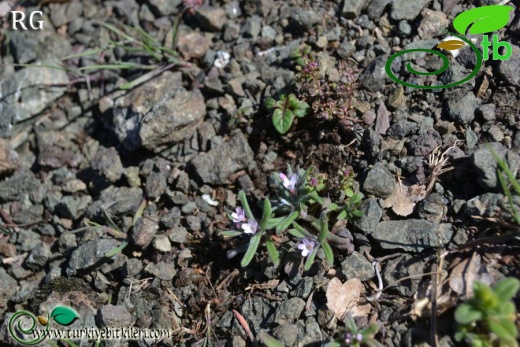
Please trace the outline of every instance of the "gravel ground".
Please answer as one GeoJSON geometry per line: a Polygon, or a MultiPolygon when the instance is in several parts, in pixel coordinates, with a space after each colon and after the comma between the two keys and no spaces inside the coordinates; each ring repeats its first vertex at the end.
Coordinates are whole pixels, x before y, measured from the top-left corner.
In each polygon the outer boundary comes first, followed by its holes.
{"type": "MultiPolygon", "coordinates": [[[[404,49],[437,46],[457,14],[475,6],[496,4],[501,1],[419,0],[346,0],[342,1],[222,0],[22,1],[0,0],[0,260],[0,345],[17,346],[8,331],[8,320],[15,311],[25,309],[39,315],[59,304],[73,306],[82,316],[71,327],[127,327],[172,329],[175,334],[160,341],[105,342],[106,346],[246,346],[252,343],[234,311],[244,316],[254,337],[266,332],[287,346],[318,346],[342,333],[343,325],[331,308],[328,287],[333,281],[360,280],[363,300],[377,293],[379,284],[373,261],[378,260],[385,290],[354,319],[358,327],[378,324],[376,340],[385,346],[432,346],[432,316],[437,320],[437,346],[455,346],[453,310],[469,294],[450,282],[459,263],[476,263],[473,277],[492,283],[506,276],[520,277],[518,241],[467,244],[509,228],[513,220],[498,178],[495,155],[506,161],[515,175],[520,165],[520,12],[512,10],[509,24],[495,33],[513,48],[509,60],[486,60],[475,78],[456,87],[429,91],[403,86],[389,79],[384,67],[389,56],[404,49]],[[273,267],[262,250],[247,268],[240,267],[240,259],[225,256],[240,240],[223,240],[217,232],[230,229],[226,212],[240,206],[236,193],[242,189],[254,203],[274,194],[271,173],[286,172],[287,164],[307,168],[313,165],[326,176],[332,199],[336,198],[345,170],[354,173],[353,189],[363,194],[362,216],[343,226],[351,246],[336,250],[332,268],[320,261],[304,272],[299,251],[288,246],[280,267],[273,267]],[[284,136],[275,131],[264,98],[287,91],[297,74],[291,52],[309,44],[324,84],[342,81],[347,67],[356,79],[343,115],[326,118],[317,112],[297,120],[284,136]],[[42,11],[43,30],[11,30],[10,10],[42,11]],[[437,265],[444,271],[437,310],[432,315],[430,306],[418,307],[418,302],[426,297],[437,265]],[[146,39],[145,32],[165,49],[146,53],[125,49],[146,39]],[[106,226],[107,214],[121,232],[84,228],[89,220],[106,226]],[[193,7],[182,15],[175,47],[171,36],[177,15],[186,5],[193,7]],[[104,254],[120,246],[125,248],[109,258],[104,254]],[[130,33],[125,42],[114,29],[130,33]],[[136,210],[142,215],[134,224],[136,210]]],[[[404,59],[391,66],[410,83],[433,86],[460,80],[476,66],[475,58],[466,47],[442,75],[418,76],[404,73],[404,59]]],[[[435,70],[439,58],[418,54],[415,62],[420,69],[435,70]]]]}

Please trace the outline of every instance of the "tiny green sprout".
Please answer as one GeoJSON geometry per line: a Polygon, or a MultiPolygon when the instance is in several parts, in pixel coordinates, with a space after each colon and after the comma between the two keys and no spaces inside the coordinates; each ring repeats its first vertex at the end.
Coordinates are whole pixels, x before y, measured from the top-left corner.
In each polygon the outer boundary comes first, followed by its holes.
{"type": "Polygon", "coordinates": [[[355,323],[353,318],[348,314],[345,318],[345,327],[346,332],[341,334],[338,338],[332,341],[325,344],[324,347],[344,347],[342,346],[351,347],[349,346],[356,347],[366,346],[373,347],[383,347],[380,343],[375,340],[373,336],[377,333],[379,327],[375,324],[371,325],[362,329],[358,329],[355,323]]]}
{"type": "Polygon", "coordinates": [[[516,311],[515,306],[512,300],[520,288],[520,281],[514,278],[505,278],[497,283],[492,287],[480,282],[475,282],[473,287],[474,297],[459,305],[455,312],[455,319],[458,324],[458,331],[455,336],[456,341],[465,341],[471,346],[482,346],[517,347],[518,330],[515,323],[516,315],[516,311]]]}
{"type": "Polygon", "coordinates": [[[302,118],[309,112],[309,105],[305,102],[298,99],[294,94],[286,95],[285,94],[280,96],[280,98],[277,102],[273,97],[268,97],[265,101],[265,106],[272,111],[272,121],[275,128],[280,134],[285,134],[291,126],[295,117],[302,118]]]}

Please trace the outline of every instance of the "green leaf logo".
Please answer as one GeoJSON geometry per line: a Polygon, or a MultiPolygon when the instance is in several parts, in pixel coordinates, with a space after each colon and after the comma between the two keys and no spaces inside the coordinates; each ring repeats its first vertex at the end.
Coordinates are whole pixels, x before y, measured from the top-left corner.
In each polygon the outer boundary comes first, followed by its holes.
{"type": "Polygon", "coordinates": [[[75,320],[75,319],[79,318],[79,314],[73,309],[67,306],[56,306],[51,313],[51,319],[52,319],[59,324],[62,325],[66,326],[72,324],[75,320]]]}
{"type": "Polygon", "coordinates": [[[508,22],[510,18],[509,14],[513,9],[513,7],[501,5],[489,5],[475,8],[461,13],[454,19],[453,24],[454,27],[460,34],[465,35],[469,26],[469,34],[484,34],[498,30],[504,27],[508,22]]]}

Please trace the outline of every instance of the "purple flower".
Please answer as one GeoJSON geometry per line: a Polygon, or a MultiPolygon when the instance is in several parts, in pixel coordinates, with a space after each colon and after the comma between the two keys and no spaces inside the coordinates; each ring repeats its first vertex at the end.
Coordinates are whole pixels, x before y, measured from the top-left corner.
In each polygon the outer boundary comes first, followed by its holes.
{"type": "Polygon", "coordinates": [[[363,335],[359,333],[356,335],[356,339],[359,343],[360,342],[363,340],[363,335]]]}
{"type": "Polygon", "coordinates": [[[279,176],[282,181],[283,186],[292,193],[294,194],[296,183],[297,185],[298,179],[298,175],[294,174],[291,175],[290,179],[288,179],[286,175],[282,173],[280,173],[279,176]]]}
{"type": "Polygon", "coordinates": [[[258,224],[257,222],[253,220],[249,220],[247,223],[243,223],[241,226],[241,227],[244,231],[244,233],[249,234],[255,234],[258,228],[258,224]]]}
{"type": "Polygon", "coordinates": [[[314,187],[316,187],[318,184],[318,179],[315,177],[311,177],[309,181],[309,184],[314,187]]]}
{"type": "Polygon", "coordinates": [[[303,257],[305,257],[309,255],[313,250],[315,246],[315,242],[306,238],[302,239],[301,239],[297,246],[298,249],[302,251],[301,253],[303,257]]]}
{"type": "Polygon", "coordinates": [[[236,223],[245,222],[246,220],[246,218],[245,213],[243,209],[239,207],[237,207],[236,210],[236,212],[232,213],[231,216],[233,218],[233,222],[236,223]]]}

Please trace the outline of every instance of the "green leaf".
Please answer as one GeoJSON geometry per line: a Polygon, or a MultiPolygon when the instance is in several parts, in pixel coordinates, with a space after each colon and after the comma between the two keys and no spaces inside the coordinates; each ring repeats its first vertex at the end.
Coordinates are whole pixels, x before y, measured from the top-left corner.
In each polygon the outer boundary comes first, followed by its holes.
{"type": "Polygon", "coordinates": [[[128,241],[123,241],[119,246],[115,247],[107,252],[105,253],[105,257],[110,258],[111,258],[118,254],[129,244],[128,241]]]}
{"type": "Polygon", "coordinates": [[[248,248],[241,262],[241,267],[246,267],[251,262],[255,255],[261,239],[262,237],[262,232],[258,232],[252,236],[250,240],[248,248]]]}
{"type": "Polygon", "coordinates": [[[315,247],[310,254],[309,254],[304,266],[304,270],[307,271],[309,270],[313,263],[318,251],[319,247],[315,247]]]}
{"type": "Polygon", "coordinates": [[[284,347],[283,343],[280,342],[274,338],[264,331],[260,331],[258,335],[259,340],[263,343],[268,347],[284,347]]]}
{"type": "Polygon", "coordinates": [[[293,110],[294,117],[295,116],[299,118],[302,118],[306,116],[307,115],[310,108],[311,107],[306,107],[308,108],[298,108],[293,110]]]}
{"type": "Polygon", "coordinates": [[[343,212],[342,210],[338,216],[337,215],[337,220],[342,220],[346,218],[347,214],[347,213],[344,209],[343,212]]]}
{"type": "Polygon", "coordinates": [[[308,45],[305,45],[303,49],[303,54],[304,54],[308,55],[311,51],[312,47],[308,45]]]}
{"type": "Polygon", "coordinates": [[[295,49],[290,52],[290,58],[293,59],[299,58],[303,56],[302,55],[299,49],[295,49]]]}
{"type": "Polygon", "coordinates": [[[318,237],[318,240],[320,244],[323,243],[329,233],[328,223],[328,219],[326,213],[322,213],[321,217],[320,218],[320,233],[318,237]]]}
{"type": "Polygon", "coordinates": [[[505,278],[497,283],[493,286],[493,290],[500,300],[500,301],[504,302],[509,300],[515,296],[520,287],[520,281],[514,278],[505,278]]]}
{"type": "Polygon", "coordinates": [[[504,302],[499,308],[499,314],[503,316],[514,316],[515,312],[515,306],[513,302],[504,302]]]}
{"type": "Polygon", "coordinates": [[[456,16],[453,22],[454,28],[462,35],[466,35],[467,28],[471,26],[468,34],[483,34],[492,32],[500,29],[508,23],[510,18],[509,14],[513,9],[514,7],[498,5],[492,5],[488,6],[477,7],[467,11],[465,11],[456,16]]]}
{"type": "Polygon", "coordinates": [[[292,111],[289,109],[282,111],[282,109],[276,109],[273,113],[273,124],[275,128],[280,134],[284,134],[288,131],[292,124],[294,119],[294,115],[292,111]]]}
{"type": "Polygon", "coordinates": [[[266,246],[269,258],[273,263],[276,268],[278,266],[280,262],[279,253],[272,239],[268,239],[266,242],[266,246]]]}
{"type": "Polygon", "coordinates": [[[276,227],[285,217],[277,217],[273,218],[270,218],[267,223],[265,229],[266,230],[268,230],[276,227]]]}
{"type": "Polygon", "coordinates": [[[353,205],[354,205],[361,202],[362,198],[362,195],[360,194],[355,194],[349,199],[349,203],[353,205]]]}
{"type": "Polygon", "coordinates": [[[323,346],[326,347],[340,347],[343,345],[340,342],[332,341],[327,343],[323,346]]]}
{"type": "Polygon", "coordinates": [[[463,303],[458,306],[455,312],[455,320],[460,324],[469,324],[482,319],[483,317],[483,313],[471,303],[463,303]]]}
{"type": "Polygon", "coordinates": [[[67,306],[58,306],[52,310],[50,317],[56,322],[61,325],[67,326],[68,325],[72,324],[76,319],[80,317],[78,313],[72,308],[67,306]]]}
{"type": "Polygon", "coordinates": [[[359,210],[356,210],[352,212],[352,214],[355,218],[356,217],[360,218],[364,216],[363,212],[359,210]]]}
{"type": "Polygon", "coordinates": [[[328,242],[326,241],[324,241],[321,245],[324,251],[325,257],[330,266],[332,266],[334,262],[334,258],[332,249],[328,242]]]}
{"type": "Polygon", "coordinates": [[[256,221],[252,213],[248,202],[244,191],[241,190],[238,194],[240,200],[245,213],[248,219],[255,221],[256,221]]]}
{"type": "Polygon", "coordinates": [[[293,236],[300,239],[302,238],[306,238],[307,236],[296,229],[288,229],[288,233],[293,236]]]}
{"type": "Polygon", "coordinates": [[[327,207],[327,210],[332,211],[333,211],[337,210],[339,206],[337,205],[339,204],[333,203],[331,204],[327,207]]]}
{"type": "Polygon", "coordinates": [[[260,227],[262,231],[265,231],[269,220],[271,216],[272,211],[271,204],[270,200],[267,198],[264,199],[263,213],[262,218],[260,223],[260,227]]]}
{"type": "Polygon", "coordinates": [[[274,107],[276,104],[276,103],[275,99],[271,97],[267,97],[265,100],[264,104],[266,108],[270,109],[274,107]]]}
{"type": "Polygon", "coordinates": [[[276,233],[279,233],[288,228],[294,220],[298,217],[299,213],[298,211],[293,211],[292,213],[288,215],[285,219],[276,226],[276,233]]]}
{"type": "Polygon", "coordinates": [[[304,61],[302,57],[300,57],[296,59],[296,64],[300,66],[304,66],[305,65],[304,61]]]}
{"type": "Polygon", "coordinates": [[[221,231],[220,230],[219,235],[227,237],[233,237],[238,236],[243,234],[243,232],[239,231],[221,231]]]}
{"type": "Polygon", "coordinates": [[[517,335],[517,330],[513,320],[505,318],[495,320],[488,320],[488,325],[491,331],[497,335],[500,339],[509,340],[515,340],[517,335]]]}
{"type": "Polygon", "coordinates": [[[306,229],[297,223],[295,222],[293,222],[293,227],[301,234],[305,236],[303,237],[309,237],[312,235],[306,229]]]}
{"type": "Polygon", "coordinates": [[[474,286],[474,299],[483,310],[490,310],[494,309],[497,305],[498,301],[498,297],[489,286],[481,282],[475,281],[474,286]]]}

